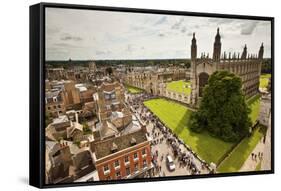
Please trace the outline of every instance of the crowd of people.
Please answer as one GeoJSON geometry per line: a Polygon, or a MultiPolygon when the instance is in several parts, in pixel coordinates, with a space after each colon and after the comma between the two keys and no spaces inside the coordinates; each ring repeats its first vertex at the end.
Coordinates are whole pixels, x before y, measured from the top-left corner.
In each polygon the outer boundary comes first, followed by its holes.
{"type": "MultiPolygon", "coordinates": [[[[159,144],[166,143],[168,147],[170,147],[172,151],[172,154],[179,164],[179,168],[185,168],[192,174],[201,174],[202,171],[211,173],[213,172],[209,164],[199,158],[177,135],[173,133],[171,129],[166,127],[157,116],[156,116],[145,107],[143,103],[146,100],[155,98],[154,96],[146,94],[139,94],[135,95],[128,95],[131,96],[127,98],[127,102],[131,105],[135,115],[139,117],[143,123],[147,125],[150,123],[153,125],[152,131],[147,133],[152,139],[151,143],[153,147],[159,144]],[[196,164],[195,160],[200,161],[200,164],[196,164]]],[[[161,166],[158,162],[158,160],[163,161],[165,157],[163,153],[160,157],[157,148],[153,155],[153,161],[155,168],[157,174],[162,174],[163,177],[166,174],[162,171],[161,166]]],[[[164,154],[168,155],[169,153],[164,154]]]]}

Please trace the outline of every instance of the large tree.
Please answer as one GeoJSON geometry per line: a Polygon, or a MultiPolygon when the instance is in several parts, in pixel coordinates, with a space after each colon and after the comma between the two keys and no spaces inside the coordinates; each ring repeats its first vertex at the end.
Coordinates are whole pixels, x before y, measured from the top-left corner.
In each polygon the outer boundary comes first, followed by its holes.
{"type": "Polygon", "coordinates": [[[203,97],[200,103],[198,111],[194,112],[191,116],[190,127],[193,131],[200,132],[205,130],[209,131],[213,135],[219,137],[226,141],[237,141],[242,137],[249,133],[249,129],[251,125],[251,121],[249,117],[250,110],[246,103],[245,98],[242,92],[242,82],[240,78],[234,74],[226,71],[217,71],[210,76],[208,83],[205,87],[203,91],[203,97]]]}

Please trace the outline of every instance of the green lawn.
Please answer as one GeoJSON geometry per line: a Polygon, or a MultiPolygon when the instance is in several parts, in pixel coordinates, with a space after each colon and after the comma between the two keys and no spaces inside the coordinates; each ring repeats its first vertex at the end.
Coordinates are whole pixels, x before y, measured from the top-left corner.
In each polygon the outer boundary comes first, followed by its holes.
{"type": "Polygon", "coordinates": [[[260,88],[267,88],[269,80],[269,79],[271,76],[271,74],[262,74],[260,77],[260,88]]]}
{"type": "Polygon", "coordinates": [[[228,143],[221,140],[217,138],[210,136],[207,132],[199,133],[195,133],[191,131],[187,126],[190,115],[192,111],[183,105],[175,102],[164,99],[155,99],[149,100],[144,102],[144,105],[150,109],[153,113],[159,117],[162,121],[168,127],[175,133],[195,152],[203,159],[210,164],[212,162],[217,163],[220,158],[230,149],[233,143],[228,143]]]}
{"type": "Polygon", "coordinates": [[[189,81],[187,82],[183,80],[178,80],[180,81],[174,81],[167,83],[167,88],[168,90],[180,93],[185,93],[183,94],[189,95],[191,92],[191,87],[190,89],[191,82],[189,81]]]}
{"type": "MultiPolygon", "coordinates": [[[[162,122],[181,138],[187,145],[203,159],[208,163],[212,162],[217,163],[222,156],[229,150],[234,143],[225,142],[217,138],[210,136],[207,132],[199,133],[195,133],[191,131],[188,127],[188,122],[190,115],[192,111],[185,106],[181,104],[161,98],[162,99],[156,99],[145,101],[144,104],[147,107],[156,115],[162,120],[162,122]]],[[[262,136],[262,132],[258,130],[250,137],[245,138],[228,158],[220,165],[219,170],[221,172],[225,172],[238,171],[241,167],[262,136]]],[[[260,96],[258,95],[247,100],[247,102],[250,106],[252,110],[251,114],[251,118],[253,122],[257,119],[259,113],[260,101],[260,96]]]]}
{"type": "MultiPolygon", "coordinates": [[[[251,137],[248,137],[243,140],[242,141],[234,150],[228,158],[227,158],[222,162],[217,170],[220,172],[233,172],[237,171],[241,168],[245,161],[251,153],[253,149],[254,149],[258,142],[263,136],[264,129],[259,127],[253,134],[251,137]]],[[[259,112],[260,108],[260,95],[256,95],[248,99],[247,102],[251,109],[251,112],[250,117],[253,123],[258,119],[259,112]]]]}
{"type": "Polygon", "coordinates": [[[234,149],[230,156],[223,161],[217,170],[219,172],[236,172],[240,170],[246,160],[250,155],[253,150],[256,146],[260,140],[265,134],[265,127],[259,126],[253,133],[250,137],[248,137],[244,138],[240,144],[234,149]]]}
{"type": "Polygon", "coordinates": [[[133,86],[127,85],[125,85],[125,86],[129,93],[134,94],[142,93],[144,91],[141,89],[133,86]]]}

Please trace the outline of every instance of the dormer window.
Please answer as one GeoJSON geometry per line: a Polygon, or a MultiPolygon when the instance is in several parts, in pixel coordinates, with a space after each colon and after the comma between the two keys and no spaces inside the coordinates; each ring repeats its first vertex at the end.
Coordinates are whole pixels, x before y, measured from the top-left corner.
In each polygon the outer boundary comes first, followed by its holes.
{"type": "Polygon", "coordinates": [[[55,97],[53,97],[53,101],[56,102],[57,102],[57,98],[55,97]]]}
{"type": "Polygon", "coordinates": [[[110,95],[109,94],[105,94],[105,99],[108,100],[110,99],[110,95]]]}
{"type": "Polygon", "coordinates": [[[111,150],[112,153],[117,152],[118,148],[118,147],[113,141],[112,145],[111,150]]]}
{"type": "Polygon", "coordinates": [[[111,99],[115,99],[116,98],[116,94],[114,93],[111,94],[111,99]]]}
{"type": "Polygon", "coordinates": [[[136,140],[133,136],[130,142],[131,146],[136,145],[136,140]]]}
{"type": "Polygon", "coordinates": [[[138,153],[134,153],[134,159],[137,159],[138,157],[138,153]]]}

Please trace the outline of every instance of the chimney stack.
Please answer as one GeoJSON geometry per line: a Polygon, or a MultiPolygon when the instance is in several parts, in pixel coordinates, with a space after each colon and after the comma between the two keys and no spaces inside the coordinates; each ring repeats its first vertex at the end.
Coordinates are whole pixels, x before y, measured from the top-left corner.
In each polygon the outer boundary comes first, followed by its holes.
{"type": "Polygon", "coordinates": [[[75,114],[75,120],[78,124],[79,122],[78,117],[78,113],[76,111],[75,114]]]}

